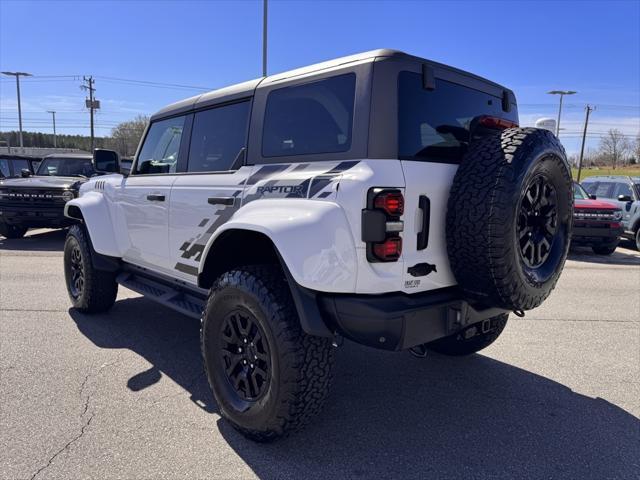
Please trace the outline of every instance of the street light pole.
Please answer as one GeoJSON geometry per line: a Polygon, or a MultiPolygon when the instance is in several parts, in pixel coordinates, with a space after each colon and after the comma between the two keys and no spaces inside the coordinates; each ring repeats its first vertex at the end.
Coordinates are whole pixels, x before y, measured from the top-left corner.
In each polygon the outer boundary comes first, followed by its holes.
{"type": "Polygon", "coordinates": [[[54,111],[49,111],[47,112],[52,114],[53,124],[54,145],[54,148],[57,148],[56,126],[55,120],[55,116],[56,112],[54,111]]]}
{"type": "Polygon", "coordinates": [[[585,109],[586,110],[586,114],[584,127],[582,139],[581,150],[579,160],[577,176],[577,182],[580,182],[582,166],[586,137],[589,119],[590,113],[596,108],[589,105],[587,105],[585,109]]]}
{"type": "Polygon", "coordinates": [[[559,137],[562,108],[563,100],[564,95],[571,95],[577,93],[576,91],[571,91],[553,90],[546,93],[554,95],[560,95],[559,109],[558,113],[558,117],[556,127],[556,136],[559,137]]]}
{"type": "Polygon", "coordinates": [[[23,147],[23,137],[22,124],[21,107],[20,88],[20,84],[19,80],[20,76],[32,76],[31,74],[23,72],[10,72],[6,71],[1,73],[8,76],[13,76],[16,78],[17,94],[17,99],[19,122],[19,141],[20,147],[23,147]]]}
{"type": "Polygon", "coordinates": [[[267,29],[268,7],[267,0],[263,0],[263,42],[262,48],[263,46],[262,57],[262,73],[263,77],[267,77],[267,29]]]}

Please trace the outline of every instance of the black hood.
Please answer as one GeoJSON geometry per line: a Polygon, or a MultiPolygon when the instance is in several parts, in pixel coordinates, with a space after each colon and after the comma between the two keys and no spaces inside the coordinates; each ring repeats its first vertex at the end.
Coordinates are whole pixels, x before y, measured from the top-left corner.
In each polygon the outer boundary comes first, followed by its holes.
{"type": "Polygon", "coordinates": [[[87,179],[81,179],[77,177],[49,176],[29,176],[31,177],[19,178],[15,178],[0,180],[0,188],[4,187],[17,188],[45,188],[62,189],[79,188],[77,187],[87,179]]]}

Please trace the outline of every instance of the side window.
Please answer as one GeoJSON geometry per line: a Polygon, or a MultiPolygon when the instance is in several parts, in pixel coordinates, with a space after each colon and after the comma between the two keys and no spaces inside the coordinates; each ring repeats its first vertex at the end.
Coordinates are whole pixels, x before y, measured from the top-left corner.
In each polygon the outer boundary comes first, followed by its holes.
{"type": "Polygon", "coordinates": [[[13,161],[13,165],[14,175],[18,176],[20,175],[22,170],[25,169],[30,170],[28,161],[23,159],[16,159],[14,160],[13,161]]]}
{"type": "Polygon", "coordinates": [[[343,152],[348,151],[351,147],[356,75],[351,73],[309,83],[274,90],[268,95],[264,121],[262,144],[262,156],[272,157],[343,152]]]}
{"type": "Polygon", "coordinates": [[[155,122],[150,127],[137,160],[136,173],[143,174],[176,173],[180,144],[185,121],[185,117],[181,116],[155,122]]]}
{"type": "Polygon", "coordinates": [[[0,159],[0,177],[9,177],[11,174],[9,167],[9,161],[6,159],[0,159]]]}
{"type": "Polygon", "coordinates": [[[618,196],[623,195],[629,196],[632,198],[634,197],[633,193],[629,184],[624,183],[620,182],[621,183],[617,183],[615,192],[614,197],[616,200],[618,196]]]}
{"type": "Polygon", "coordinates": [[[207,172],[224,171],[230,169],[236,158],[241,152],[242,148],[246,146],[247,126],[251,102],[246,101],[239,103],[233,104],[195,113],[190,143],[189,157],[187,171],[192,172],[207,172]]]}
{"type": "Polygon", "coordinates": [[[599,182],[597,187],[593,193],[599,198],[613,198],[613,192],[615,184],[611,182],[599,182]]]}

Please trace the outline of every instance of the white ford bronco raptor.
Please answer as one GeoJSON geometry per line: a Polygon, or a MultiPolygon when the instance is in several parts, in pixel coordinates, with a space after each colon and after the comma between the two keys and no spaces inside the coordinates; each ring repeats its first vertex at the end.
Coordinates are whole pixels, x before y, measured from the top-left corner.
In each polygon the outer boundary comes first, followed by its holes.
{"type": "Polygon", "coordinates": [[[561,144],[549,131],[519,127],[515,96],[511,90],[471,74],[396,51],[376,50],[246,82],[177,102],[152,116],[131,168],[123,169],[115,152],[96,149],[92,160],[97,171],[115,172],[83,183],[79,197],[66,203],[65,214],[78,222],[70,229],[64,248],[65,277],[72,304],[83,313],[104,312],[114,304],[119,283],[184,314],[201,318],[201,345],[206,373],[222,416],[249,438],[266,442],[299,428],[320,410],[328,392],[336,342],[341,336],[375,348],[459,355],[471,354],[491,344],[504,329],[509,312],[520,314],[541,304],[555,287],[569,248],[573,203],[571,176],[561,144]]]}

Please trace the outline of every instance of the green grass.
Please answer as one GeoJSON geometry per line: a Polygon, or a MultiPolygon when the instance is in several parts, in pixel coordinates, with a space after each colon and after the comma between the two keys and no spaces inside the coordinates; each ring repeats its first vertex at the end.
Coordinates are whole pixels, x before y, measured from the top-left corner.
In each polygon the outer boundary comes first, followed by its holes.
{"type": "MultiPolygon", "coordinates": [[[[640,176],[640,166],[635,166],[631,167],[623,167],[614,169],[608,168],[583,168],[581,172],[581,180],[588,177],[592,176],[603,175],[617,175],[636,176],[640,176]]],[[[577,177],[577,168],[572,168],[572,175],[575,180],[577,177]]]]}

